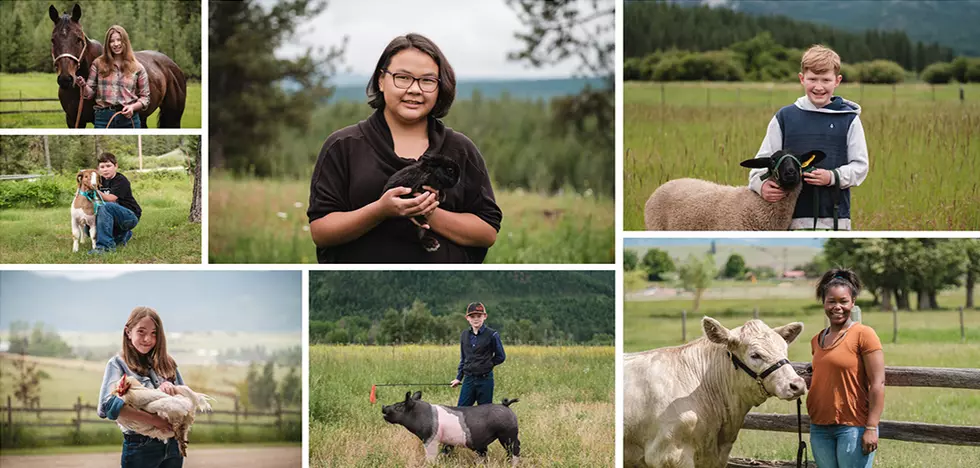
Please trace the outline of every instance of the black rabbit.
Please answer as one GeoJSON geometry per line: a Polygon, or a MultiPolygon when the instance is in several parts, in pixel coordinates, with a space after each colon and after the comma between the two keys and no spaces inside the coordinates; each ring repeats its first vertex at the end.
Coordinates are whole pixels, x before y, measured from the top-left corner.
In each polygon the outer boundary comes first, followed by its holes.
{"type": "MultiPolygon", "coordinates": [[[[401,198],[414,198],[414,194],[425,192],[423,186],[428,186],[440,192],[440,203],[445,197],[445,190],[450,189],[459,182],[460,168],[456,162],[445,156],[432,153],[425,153],[418,161],[395,172],[388,180],[382,192],[383,193],[395,187],[407,187],[411,189],[411,193],[401,196],[401,198]]],[[[440,245],[437,239],[429,233],[429,230],[418,227],[418,235],[424,249],[429,252],[433,252],[439,249],[440,245]]],[[[420,224],[426,224],[427,220],[422,215],[413,217],[420,224]]]]}

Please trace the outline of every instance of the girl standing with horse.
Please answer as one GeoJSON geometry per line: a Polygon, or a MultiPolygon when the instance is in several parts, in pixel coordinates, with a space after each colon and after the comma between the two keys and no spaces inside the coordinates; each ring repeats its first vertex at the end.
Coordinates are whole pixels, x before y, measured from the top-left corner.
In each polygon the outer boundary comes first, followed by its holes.
{"type": "Polygon", "coordinates": [[[122,26],[114,25],[108,29],[105,39],[107,45],[103,50],[103,54],[96,59],[91,66],[87,81],[79,75],[75,77],[76,83],[83,91],[85,98],[95,98],[95,128],[142,128],[138,112],[150,106],[150,88],[147,72],[143,65],[137,61],[133,52],[128,34],[122,26]]]}

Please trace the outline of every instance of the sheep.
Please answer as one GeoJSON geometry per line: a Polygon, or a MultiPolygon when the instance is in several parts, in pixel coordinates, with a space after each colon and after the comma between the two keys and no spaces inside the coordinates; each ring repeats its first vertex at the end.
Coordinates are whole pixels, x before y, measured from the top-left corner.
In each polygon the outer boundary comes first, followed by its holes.
{"type": "Polygon", "coordinates": [[[644,210],[645,225],[647,230],[668,230],[672,231],[709,230],[741,231],[746,230],[785,230],[789,228],[794,210],[803,184],[802,171],[811,168],[827,156],[822,151],[809,151],[801,158],[781,150],[768,157],[753,158],[739,163],[743,167],[769,169],[764,178],[771,175],[780,188],[789,192],[787,196],[778,202],[770,203],[746,186],[734,187],[691,178],[671,180],[657,188],[647,201],[644,210]]]}

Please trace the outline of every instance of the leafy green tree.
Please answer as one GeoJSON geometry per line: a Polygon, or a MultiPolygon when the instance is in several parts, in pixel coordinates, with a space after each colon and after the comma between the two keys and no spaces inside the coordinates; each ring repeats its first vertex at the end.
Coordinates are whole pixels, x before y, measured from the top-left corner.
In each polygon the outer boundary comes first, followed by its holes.
{"type": "Polygon", "coordinates": [[[652,248],[645,253],[641,264],[643,269],[647,272],[649,281],[660,281],[663,274],[674,270],[675,266],[671,258],[666,252],[659,249],[652,248]]]}
{"type": "Polygon", "coordinates": [[[256,373],[253,374],[250,367],[249,375],[253,380],[249,382],[248,386],[249,392],[249,400],[254,407],[261,410],[272,408],[275,403],[277,386],[274,375],[274,363],[268,360],[263,367],[261,377],[256,373]]]}
{"type": "Polygon", "coordinates": [[[742,278],[746,271],[746,264],[744,258],[738,254],[731,254],[726,262],[725,266],[722,273],[722,277],[727,278],[732,278],[737,279],[742,278]]]}
{"type": "Polygon", "coordinates": [[[212,167],[265,176],[281,174],[283,168],[276,166],[277,151],[269,152],[263,151],[276,145],[282,126],[305,130],[310,120],[310,103],[323,102],[333,91],[326,83],[343,51],[344,45],[329,50],[317,49],[293,59],[277,58],[275,50],[293,34],[300,23],[316,16],[326,8],[326,3],[309,0],[284,0],[265,8],[257,1],[247,0],[240,2],[209,2],[210,89],[209,94],[209,160],[212,167]]]}
{"type": "Polygon", "coordinates": [[[638,259],[637,254],[634,250],[624,249],[623,254],[623,263],[624,271],[630,272],[635,270],[638,263],[638,259]]]}
{"type": "Polygon", "coordinates": [[[279,390],[279,394],[281,395],[283,404],[287,406],[298,406],[302,404],[302,379],[298,372],[296,367],[290,367],[287,374],[280,383],[279,390]]]}
{"type": "Polygon", "coordinates": [[[690,254],[685,262],[677,268],[679,282],[682,287],[693,292],[695,296],[692,313],[696,314],[699,309],[701,298],[704,292],[711,284],[713,279],[717,274],[717,268],[713,256],[707,253],[703,258],[698,258],[690,254]]]}

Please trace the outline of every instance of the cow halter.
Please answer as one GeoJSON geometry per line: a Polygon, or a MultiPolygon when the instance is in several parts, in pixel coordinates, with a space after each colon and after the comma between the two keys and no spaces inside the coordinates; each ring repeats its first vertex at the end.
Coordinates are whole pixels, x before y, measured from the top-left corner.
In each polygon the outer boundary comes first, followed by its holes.
{"type": "Polygon", "coordinates": [[[743,371],[757,382],[767,397],[773,396],[765,387],[763,383],[764,379],[784,365],[790,365],[790,361],[784,358],[778,361],[767,368],[762,373],[758,374],[751,369],[729,350],[728,354],[735,368],[743,370],[743,371]]]}

